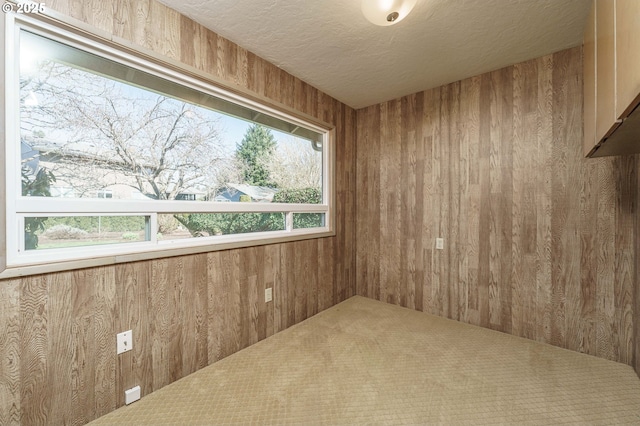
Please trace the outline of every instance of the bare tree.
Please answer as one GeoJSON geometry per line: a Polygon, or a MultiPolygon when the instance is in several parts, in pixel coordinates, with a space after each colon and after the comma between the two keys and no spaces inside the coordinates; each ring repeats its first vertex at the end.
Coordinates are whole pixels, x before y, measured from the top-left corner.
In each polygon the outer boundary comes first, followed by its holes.
{"type": "Polygon", "coordinates": [[[217,185],[219,167],[225,160],[216,119],[210,111],[185,102],[147,91],[94,74],[53,62],[42,62],[37,73],[21,79],[22,131],[53,165],[51,169],[58,181],[63,180],[73,185],[76,195],[82,196],[114,184],[125,184],[157,199],[174,199],[181,193],[188,191],[210,192],[210,188],[217,185]]]}
{"type": "Polygon", "coordinates": [[[279,188],[290,189],[313,188],[320,188],[322,180],[322,157],[321,152],[313,150],[310,142],[294,138],[278,144],[277,148],[272,155],[267,161],[265,166],[269,172],[270,176],[276,183],[279,188]]]}
{"type": "Polygon", "coordinates": [[[209,187],[207,197],[209,199],[213,199],[221,190],[229,188],[229,184],[234,184],[241,183],[243,180],[245,165],[235,157],[232,157],[219,164],[216,171],[216,176],[209,187]]]}

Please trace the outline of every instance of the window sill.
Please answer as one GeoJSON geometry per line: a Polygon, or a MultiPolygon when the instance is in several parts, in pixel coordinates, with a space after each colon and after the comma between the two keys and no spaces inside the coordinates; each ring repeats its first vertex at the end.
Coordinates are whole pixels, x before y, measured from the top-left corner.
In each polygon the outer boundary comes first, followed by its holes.
{"type": "Polygon", "coordinates": [[[207,237],[207,243],[180,247],[171,247],[171,244],[161,244],[154,249],[123,254],[118,254],[78,260],[58,261],[47,263],[16,265],[10,265],[4,271],[0,272],[0,279],[13,278],[41,274],[117,264],[155,259],[188,255],[233,249],[276,244],[313,239],[332,237],[336,235],[334,231],[324,229],[317,232],[310,232],[306,229],[304,233],[291,232],[286,235],[265,235],[257,238],[253,235],[245,240],[236,238],[232,241],[213,242],[207,237]]]}

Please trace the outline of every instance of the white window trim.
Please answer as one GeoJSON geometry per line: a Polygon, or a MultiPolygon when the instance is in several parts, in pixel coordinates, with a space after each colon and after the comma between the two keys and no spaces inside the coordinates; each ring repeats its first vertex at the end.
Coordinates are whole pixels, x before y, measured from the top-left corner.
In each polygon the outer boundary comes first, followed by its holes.
{"type": "Polygon", "coordinates": [[[72,25],[56,14],[47,12],[43,14],[21,15],[10,13],[4,15],[0,29],[5,35],[2,70],[0,76],[4,80],[5,90],[3,98],[4,122],[0,122],[5,138],[0,140],[0,161],[6,155],[5,185],[0,181],[0,194],[6,214],[2,221],[6,230],[4,238],[0,237],[0,253],[6,249],[6,257],[0,256],[0,278],[4,278],[165,257],[331,236],[335,236],[334,199],[335,130],[333,126],[250,92],[246,89],[231,85],[195,69],[120,40],[117,44],[112,41],[114,37],[77,22],[72,25]],[[127,65],[198,90],[251,108],[323,134],[323,198],[321,204],[247,203],[225,203],[194,201],[171,201],[99,199],[95,200],[65,199],[42,197],[21,197],[21,186],[16,169],[19,150],[15,141],[20,137],[19,124],[19,99],[16,83],[19,71],[17,35],[21,28],[127,65]],[[62,250],[22,251],[24,236],[23,224],[24,217],[55,215],[138,215],[151,217],[152,230],[156,230],[157,213],[217,213],[221,212],[283,212],[285,216],[285,230],[254,233],[226,235],[176,240],[158,240],[152,231],[151,241],[72,248],[62,250]],[[324,213],[326,226],[319,228],[293,229],[293,213],[324,213]]]}

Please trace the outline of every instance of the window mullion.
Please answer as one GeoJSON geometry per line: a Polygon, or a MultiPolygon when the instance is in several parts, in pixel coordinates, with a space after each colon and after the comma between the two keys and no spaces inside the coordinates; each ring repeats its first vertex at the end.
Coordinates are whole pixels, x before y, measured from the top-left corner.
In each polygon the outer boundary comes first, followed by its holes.
{"type": "Polygon", "coordinates": [[[290,231],[289,232],[293,230],[293,212],[290,211],[286,213],[285,219],[286,225],[285,227],[286,231],[290,231]]]}
{"type": "Polygon", "coordinates": [[[196,201],[182,201],[166,200],[162,201],[148,200],[88,199],[71,199],[47,197],[18,197],[16,201],[16,212],[28,213],[138,213],[142,214],[163,213],[211,213],[215,212],[228,213],[254,212],[259,213],[291,211],[302,212],[327,212],[330,208],[326,205],[271,203],[223,203],[196,201]]]}

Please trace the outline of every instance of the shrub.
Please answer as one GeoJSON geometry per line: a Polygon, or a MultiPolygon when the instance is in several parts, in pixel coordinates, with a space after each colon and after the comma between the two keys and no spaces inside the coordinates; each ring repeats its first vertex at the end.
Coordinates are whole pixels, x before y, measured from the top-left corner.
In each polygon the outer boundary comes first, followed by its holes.
{"type": "Polygon", "coordinates": [[[131,241],[137,240],[139,236],[137,233],[131,232],[126,232],[122,234],[122,237],[124,240],[131,241]]]}
{"type": "MultiPolygon", "coordinates": [[[[202,236],[228,234],[282,230],[284,226],[284,217],[282,213],[196,213],[192,214],[177,214],[173,216],[195,237],[202,236]]],[[[281,189],[274,195],[273,203],[306,203],[319,204],[322,199],[322,192],[320,188],[304,188],[300,189],[281,189]]],[[[294,228],[309,228],[322,226],[323,220],[323,214],[294,214],[294,228]]]]}
{"type": "Polygon", "coordinates": [[[97,216],[67,216],[63,217],[50,217],[46,223],[53,225],[61,224],[86,230],[88,232],[125,232],[132,229],[144,229],[144,225],[145,221],[144,217],[138,216],[103,216],[100,218],[97,216]]]}
{"type": "Polygon", "coordinates": [[[290,189],[281,189],[274,195],[273,202],[276,203],[304,203],[317,204],[321,203],[322,197],[322,192],[320,188],[314,187],[308,187],[310,188],[290,189]]]}
{"type": "Polygon", "coordinates": [[[51,239],[80,239],[87,236],[88,234],[87,232],[81,229],[66,225],[62,224],[58,224],[51,227],[44,232],[43,231],[43,235],[51,239]]]}
{"type": "MultiPolygon", "coordinates": [[[[293,189],[283,189],[276,193],[272,202],[291,203],[303,203],[320,204],[322,200],[322,192],[320,188],[314,187],[309,188],[293,189]]],[[[303,214],[294,214],[293,221],[293,225],[295,229],[319,227],[323,225],[323,215],[314,213],[305,213],[303,214]]]]}

